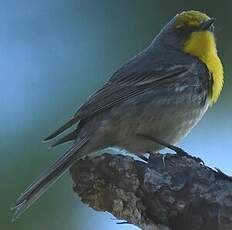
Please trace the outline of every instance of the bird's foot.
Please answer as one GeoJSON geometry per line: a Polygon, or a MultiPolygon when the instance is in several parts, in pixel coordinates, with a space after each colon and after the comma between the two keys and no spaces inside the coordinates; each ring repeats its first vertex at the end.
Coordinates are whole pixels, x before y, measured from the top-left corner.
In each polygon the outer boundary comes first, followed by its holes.
{"type": "Polygon", "coordinates": [[[149,162],[149,158],[145,156],[136,154],[137,157],[139,158],[143,161],[147,163],[149,162]]]}
{"type": "MultiPolygon", "coordinates": [[[[152,136],[145,134],[136,134],[139,136],[145,139],[148,139],[163,146],[172,150],[176,153],[175,157],[185,157],[193,160],[199,163],[204,164],[204,162],[201,158],[193,156],[188,153],[181,148],[177,147],[177,146],[170,144],[160,139],[152,137],[152,136]]],[[[163,161],[164,167],[165,165],[165,158],[168,156],[164,154],[163,161]]]]}
{"type": "Polygon", "coordinates": [[[182,149],[176,146],[172,145],[173,148],[171,149],[174,150],[176,153],[176,157],[185,157],[193,160],[197,162],[198,163],[200,163],[204,165],[204,162],[201,158],[194,156],[191,155],[182,149]],[[174,149],[175,147],[175,151],[174,149]]]}

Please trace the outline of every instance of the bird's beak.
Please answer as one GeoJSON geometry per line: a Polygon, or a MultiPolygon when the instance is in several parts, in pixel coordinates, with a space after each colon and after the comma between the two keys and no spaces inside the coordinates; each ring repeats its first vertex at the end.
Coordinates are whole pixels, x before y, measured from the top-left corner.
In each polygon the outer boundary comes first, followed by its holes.
{"type": "Polygon", "coordinates": [[[200,29],[201,30],[210,30],[211,26],[214,24],[215,20],[216,19],[212,18],[208,20],[203,22],[202,24],[201,22],[200,29]]]}

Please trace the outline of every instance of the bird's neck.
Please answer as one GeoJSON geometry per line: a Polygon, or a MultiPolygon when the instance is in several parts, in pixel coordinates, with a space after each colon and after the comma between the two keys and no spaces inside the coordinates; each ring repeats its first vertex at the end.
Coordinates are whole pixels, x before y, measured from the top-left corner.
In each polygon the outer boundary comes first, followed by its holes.
{"type": "Polygon", "coordinates": [[[185,42],[184,47],[184,51],[189,54],[193,55],[200,59],[207,67],[209,71],[212,78],[212,87],[211,102],[212,104],[216,102],[221,92],[223,85],[223,67],[219,57],[218,58],[215,39],[213,33],[209,31],[199,31],[197,32],[193,32],[188,40],[185,42]]]}

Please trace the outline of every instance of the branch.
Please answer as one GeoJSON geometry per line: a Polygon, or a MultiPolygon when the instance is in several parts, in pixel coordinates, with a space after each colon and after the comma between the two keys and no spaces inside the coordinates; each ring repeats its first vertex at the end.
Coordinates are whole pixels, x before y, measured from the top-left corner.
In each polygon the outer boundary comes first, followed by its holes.
{"type": "Polygon", "coordinates": [[[156,154],[152,156],[147,164],[143,162],[135,160],[128,156],[104,154],[93,159],[88,158],[80,161],[73,166],[70,171],[74,182],[74,191],[79,194],[82,200],[96,210],[111,212],[117,218],[126,220],[129,223],[136,225],[142,229],[147,230],[227,230],[232,229],[232,182],[227,178],[221,172],[217,172],[191,159],[184,157],[179,157],[169,154],[165,157],[165,162],[162,154],[156,154]]]}

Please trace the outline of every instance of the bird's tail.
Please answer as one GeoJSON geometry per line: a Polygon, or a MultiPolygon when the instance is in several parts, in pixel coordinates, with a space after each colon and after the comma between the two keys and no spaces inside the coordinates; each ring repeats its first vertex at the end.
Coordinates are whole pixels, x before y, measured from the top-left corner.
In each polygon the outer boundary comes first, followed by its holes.
{"type": "Polygon", "coordinates": [[[70,168],[70,167],[80,156],[76,154],[88,141],[88,138],[86,138],[81,140],[78,144],[76,144],[73,146],[64,154],[58,159],[39,176],[20,196],[17,200],[15,206],[11,209],[15,211],[14,212],[12,220],[13,222],[32,205],[35,201],[41,197],[43,193],[47,191],[50,186],[57,181],[57,180],[66,170],[70,168]]]}

